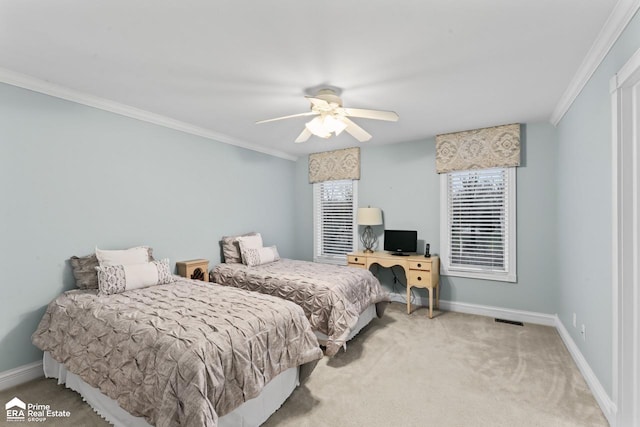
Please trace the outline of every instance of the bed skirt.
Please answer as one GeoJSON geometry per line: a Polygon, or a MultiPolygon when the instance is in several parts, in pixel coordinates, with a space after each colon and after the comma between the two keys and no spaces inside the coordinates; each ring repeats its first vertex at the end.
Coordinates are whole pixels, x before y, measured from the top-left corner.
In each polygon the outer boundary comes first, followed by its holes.
{"type": "MultiPolygon", "coordinates": [[[[377,317],[376,304],[371,304],[361,313],[356,324],[352,329],[348,336],[347,341],[351,340],[354,337],[367,325],[375,318],[377,317]]],[[[318,331],[314,331],[315,334],[321,344],[321,345],[325,345],[328,336],[318,331]]],[[[343,346],[346,351],[346,341],[343,346]]]]}
{"type": "MultiPolygon", "coordinates": [[[[257,397],[245,402],[229,414],[219,418],[218,427],[240,427],[257,426],[263,423],[285,402],[288,397],[299,384],[299,368],[295,367],[283,372],[268,383],[257,397]]],[[[116,401],[105,395],[97,389],[84,382],[80,377],[68,371],[64,366],[53,359],[47,351],[43,357],[43,366],[45,377],[58,379],[58,384],[64,384],[81,395],[85,401],[92,407],[94,411],[107,421],[117,427],[150,427],[149,423],[143,417],[134,417],[119,406],[116,401]]]]}

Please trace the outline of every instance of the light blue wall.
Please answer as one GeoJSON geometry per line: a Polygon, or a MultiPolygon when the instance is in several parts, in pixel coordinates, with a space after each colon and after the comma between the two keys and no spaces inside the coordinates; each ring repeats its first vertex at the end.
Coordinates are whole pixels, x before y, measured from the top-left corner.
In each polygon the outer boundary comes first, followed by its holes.
{"type": "Polygon", "coordinates": [[[609,89],[609,81],[640,46],[640,15],[636,15],[571,107],[558,126],[558,220],[559,300],[558,311],[559,317],[603,386],[611,397],[612,389],[612,292],[611,285],[612,263],[611,257],[612,243],[612,186],[611,103],[609,89]],[[582,339],[579,330],[581,323],[586,325],[586,342],[582,339]],[[572,327],[572,315],[575,311],[579,328],[572,327]]]}
{"type": "Polygon", "coordinates": [[[308,156],[301,156],[296,163],[295,172],[295,203],[296,209],[294,226],[295,232],[295,245],[296,259],[313,261],[313,198],[312,185],[308,183],[308,156]]]}
{"type": "Polygon", "coordinates": [[[259,230],[267,244],[276,244],[282,256],[294,257],[293,214],[295,163],[183,133],[0,83],[0,256],[2,268],[2,297],[0,301],[0,372],[38,360],[42,354],[31,344],[30,337],[50,300],[74,284],[67,260],[70,256],[90,254],[96,245],[107,250],[144,244],[153,246],[156,258],[169,257],[173,266],[177,260],[207,258],[212,266],[219,261],[219,240],[222,235],[259,230]]]}
{"type": "MultiPolygon", "coordinates": [[[[555,249],[556,215],[555,165],[556,139],[555,129],[548,123],[523,125],[523,164],[517,171],[518,283],[510,283],[449,277],[442,277],[442,298],[446,300],[553,314],[557,309],[556,253],[555,249]]],[[[439,253],[440,202],[439,176],[435,171],[435,144],[433,139],[383,146],[362,146],[361,151],[361,179],[358,184],[359,205],[380,207],[384,214],[384,227],[388,229],[416,229],[421,243],[419,249],[424,250],[423,242],[429,242],[433,253],[439,253]]],[[[296,207],[303,214],[296,216],[296,231],[297,253],[307,259],[312,259],[312,187],[306,180],[308,158],[300,158],[297,167],[296,207]]],[[[384,285],[402,294],[405,288],[393,287],[392,276],[387,272],[381,276],[384,285]]],[[[382,227],[378,227],[377,232],[382,234],[382,227]]]]}

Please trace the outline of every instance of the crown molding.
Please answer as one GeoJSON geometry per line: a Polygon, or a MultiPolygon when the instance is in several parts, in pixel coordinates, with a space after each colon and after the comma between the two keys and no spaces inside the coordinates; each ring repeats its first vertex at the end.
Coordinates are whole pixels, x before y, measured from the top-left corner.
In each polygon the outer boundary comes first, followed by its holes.
{"type": "Polygon", "coordinates": [[[557,126],[587,83],[628,24],[640,7],[640,0],[619,0],[615,6],[590,49],[567,88],[560,99],[550,118],[551,123],[555,126],[557,126]]]}
{"type": "Polygon", "coordinates": [[[73,102],[150,123],[227,144],[247,149],[287,160],[296,161],[297,157],[284,152],[263,147],[247,142],[201,127],[127,105],[79,91],[0,67],[0,82],[73,102]]]}

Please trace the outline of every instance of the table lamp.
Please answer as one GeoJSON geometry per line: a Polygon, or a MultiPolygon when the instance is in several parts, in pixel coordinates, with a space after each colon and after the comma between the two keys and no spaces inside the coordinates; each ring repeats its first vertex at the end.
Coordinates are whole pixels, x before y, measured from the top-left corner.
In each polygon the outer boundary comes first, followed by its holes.
{"type": "Polygon", "coordinates": [[[364,253],[371,253],[373,252],[372,248],[377,244],[377,237],[373,232],[371,225],[382,225],[382,213],[380,208],[366,207],[368,208],[358,208],[357,217],[358,225],[362,225],[366,226],[361,236],[361,241],[365,249],[364,253]]]}

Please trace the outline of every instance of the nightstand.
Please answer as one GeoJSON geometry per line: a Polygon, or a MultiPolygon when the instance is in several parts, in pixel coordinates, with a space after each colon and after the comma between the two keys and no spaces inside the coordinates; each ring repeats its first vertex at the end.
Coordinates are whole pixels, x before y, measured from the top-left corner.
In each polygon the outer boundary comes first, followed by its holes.
{"type": "Polygon", "coordinates": [[[193,260],[181,261],[176,263],[178,274],[179,275],[186,278],[204,281],[209,281],[208,264],[208,260],[202,259],[195,259],[193,260]]]}

